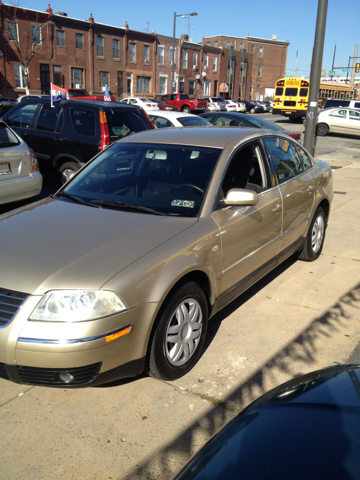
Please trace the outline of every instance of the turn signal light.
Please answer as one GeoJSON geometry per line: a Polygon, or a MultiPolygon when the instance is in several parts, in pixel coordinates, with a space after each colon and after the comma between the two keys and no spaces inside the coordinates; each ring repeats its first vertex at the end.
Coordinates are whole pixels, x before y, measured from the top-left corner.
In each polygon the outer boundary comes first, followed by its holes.
{"type": "Polygon", "coordinates": [[[130,333],[132,329],[132,325],[129,325],[129,326],[119,331],[109,335],[105,337],[106,342],[110,342],[119,338],[127,335],[130,334],[130,333]]]}

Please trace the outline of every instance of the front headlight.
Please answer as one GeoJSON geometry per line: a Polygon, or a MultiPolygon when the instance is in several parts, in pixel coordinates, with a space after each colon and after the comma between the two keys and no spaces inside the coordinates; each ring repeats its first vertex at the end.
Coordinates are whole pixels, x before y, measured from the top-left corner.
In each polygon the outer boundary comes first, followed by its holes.
{"type": "Polygon", "coordinates": [[[126,309],[125,305],[122,301],[114,292],[108,291],[86,290],[61,290],[57,291],[51,291],[46,294],[39,303],[30,317],[30,320],[64,322],[76,322],[92,320],[118,313],[126,309]]]}

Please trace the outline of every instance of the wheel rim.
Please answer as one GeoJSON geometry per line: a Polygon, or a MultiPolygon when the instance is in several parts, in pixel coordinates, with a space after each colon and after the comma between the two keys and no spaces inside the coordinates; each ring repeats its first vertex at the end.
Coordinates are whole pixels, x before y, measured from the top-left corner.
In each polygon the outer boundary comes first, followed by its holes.
{"type": "Polygon", "coordinates": [[[177,367],[186,363],[194,354],[198,346],[201,337],[203,316],[201,308],[198,302],[192,298],[187,298],[178,305],[172,315],[168,324],[165,337],[165,345],[166,357],[170,364],[177,367]]]}
{"type": "Polygon", "coordinates": [[[312,249],[314,253],[318,253],[322,245],[324,237],[325,228],[325,224],[323,216],[319,215],[316,219],[313,225],[312,234],[312,249]]]}
{"type": "Polygon", "coordinates": [[[63,170],[62,174],[66,177],[67,177],[67,175],[71,173],[75,173],[76,171],[70,168],[66,168],[68,169],[63,170]]]}

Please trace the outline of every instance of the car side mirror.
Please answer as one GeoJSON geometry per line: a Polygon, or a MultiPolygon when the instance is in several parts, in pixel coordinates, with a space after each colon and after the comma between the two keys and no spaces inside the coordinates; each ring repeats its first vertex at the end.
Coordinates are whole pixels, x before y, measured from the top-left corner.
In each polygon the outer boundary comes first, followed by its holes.
{"type": "Polygon", "coordinates": [[[230,189],[227,194],[226,198],[224,200],[225,206],[253,206],[257,205],[258,201],[258,196],[256,192],[250,190],[240,189],[230,189]]]}

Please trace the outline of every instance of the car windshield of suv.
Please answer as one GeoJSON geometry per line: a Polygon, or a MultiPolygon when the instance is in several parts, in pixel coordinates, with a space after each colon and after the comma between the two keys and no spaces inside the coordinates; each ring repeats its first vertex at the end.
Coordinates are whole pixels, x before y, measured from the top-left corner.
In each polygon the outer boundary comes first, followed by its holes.
{"type": "Polygon", "coordinates": [[[4,124],[0,124],[0,148],[5,147],[16,145],[20,143],[19,141],[13,132],[4,124]]]}
{"type": "MultiPolygon", "coordinates": [[[[146,213],[150,213],[183,217],[195,217],[200,210],[205,194],[216,164],[222,149],[179,145],[127,143],[119,142],[114,144],[98,156],[81,172],[75,177],[63,191],[65,195],[73,197],[76,201],[106,208],[114,208],[134,212],[144,213],[143,208],[148,209],[146,213]]],[[[60,197],[64,201],[73,201],[66,197],[60,197]]]]}

